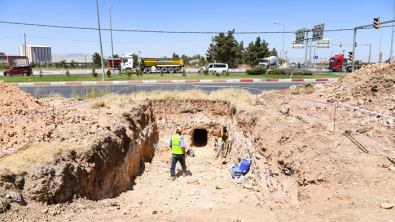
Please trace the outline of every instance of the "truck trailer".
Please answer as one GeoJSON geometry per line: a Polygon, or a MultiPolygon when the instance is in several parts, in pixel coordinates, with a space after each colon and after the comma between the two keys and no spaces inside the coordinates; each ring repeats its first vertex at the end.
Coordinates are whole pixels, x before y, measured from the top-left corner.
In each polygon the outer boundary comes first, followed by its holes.
{"type": "Polygon", "coordinates": [[[161,71],[165,73],[181,73],[184,66],[184,63],[182,59],[176,58],[140,58],[139,67],[133,67],[133,53],[123,54],[122,58],[121,71],[124,72],[129,70],[133,72],[134,68],[138,68],[144,72],[144,73],[159,72],[161,71]]]}

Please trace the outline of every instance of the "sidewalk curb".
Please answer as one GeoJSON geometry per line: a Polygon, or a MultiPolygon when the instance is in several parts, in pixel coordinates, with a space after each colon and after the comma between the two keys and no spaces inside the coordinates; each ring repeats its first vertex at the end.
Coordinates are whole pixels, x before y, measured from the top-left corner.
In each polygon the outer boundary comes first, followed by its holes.
{"type": "Polygon", "coordinates": [[[40,82],[18,83],[9,83],[10,85],[17,86],[55,86],[76,85],[116,85],[139,84],[178,84],[201,83],[280,83],[303,82],[319,83],[332,82],[338,79],[208,79],[202,80],[141,80],[119,81],[89,81],[67,82],[40,82]]]}

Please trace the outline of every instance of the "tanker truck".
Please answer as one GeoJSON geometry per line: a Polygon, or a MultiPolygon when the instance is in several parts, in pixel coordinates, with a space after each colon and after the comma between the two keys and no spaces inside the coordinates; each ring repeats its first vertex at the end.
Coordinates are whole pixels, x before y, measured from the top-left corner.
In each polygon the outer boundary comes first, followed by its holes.
{"type": "Polygon", "coordinates": [[[133,67],[133,53],[123,54],[122,58],[121,71],[122,73],[129,70],[129,71],[133,71],[133,68],[139,68],[145,73],[158,72],[162,71],[165,73],[181,73],[184,66],[184,63],[182,59],[176,58],[140,58],[140,67],[133,67]]]}
{"type": "Polygon", "coordinates": [[[259,59],[259,66],[269,69],[272,69],[277,68],[277,62],[278,60],[276,56],[269,56],[271,57],[263,58],[259,59]]]}

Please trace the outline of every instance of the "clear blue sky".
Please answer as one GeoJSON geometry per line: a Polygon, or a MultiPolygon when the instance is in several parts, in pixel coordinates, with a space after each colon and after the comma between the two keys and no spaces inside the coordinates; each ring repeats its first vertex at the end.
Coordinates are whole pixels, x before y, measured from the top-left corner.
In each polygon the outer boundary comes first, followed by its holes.
{"type": "MultiPolygon", "coordinates": [[[[362,0],[358,1],[319,1],[309,1],[305,0],[293,1],[273,1],[251,0],[242,1],[230,0],[225,1],[213,0],[186,1],[176,0],[170,1],[99,0],[101,28],[109,28],[109,5],[115,5],[112,9],[113,29],[161,30],[176,31],[225,31],[235,29],[239,31],[282,31],[282,26],[272,24],[277,22],[285,25],[285,31],[295,31],[301,28],[312,28],[315,24],[325,23],[325,29],[332,29],[351,28],[361,25],[371,24],[374,17],[381,17],[381,22],[393,19],[394,1],[385,0],[371,1],[362,0]]],[[[0,0],[0,21],[20,22],[68,26],[97,27],[96,5],[95,0],[75,0],[59,1],[37,0],[33,1],[23,0],[0,0]]],[[[0,24],[0,51],[13,55],[18,54],[18,48],[23,42],[23,33],[27,34],[27,44],[34,45],[51,45],[53,53],[84,53],[91,54],[100,50],[98,31],[50,28],[4,24],[0,24]],[[69,41],[71,40],[86,40],[84,41],[69,41]]],[[[213,35],[207,34],[169,34],[118,32],[113,32],[114,44],[114,54],[121,54],[140,51],[143,57],[150,57],[171,56],[173,52],[189,55],[198,54],[204,55],[213,35]]],[[[383,58],[388,58],[390,53],[391,27],[380,30],[371,29],[358,31],[357,42],[372,44],[372,61],[378,61],[380,35],[382,31],[382,46],[383,58]]],[[[333,54],[341,53],[341,50],[352,51],[352,45],[353,31],[343,32],[325,32],[324,37],[334,40],[333,54]],[[338,47],[339,42],[343,43],[343,48],[338,47]]],[[[291,49],[291,39],[295,38],[295,34],[285,34],[285,46],[289,58],[296,60],[304,58],[304,49],[291,49]]],[[[270,48],[276,47],[279,52],[282,48],[283,34],[266,34],[260,36],[269,43],[270,48]]],[[[103,47],[105,57],[111,55],[110,31],[102,31],[103,47]]],[[[368,46],[358,46],[356,59],[368,60],[368,46]]],[[[238,41],[244,40],[245,47],[258,36],[254,34],[235,36],[238,41]]],[[[318,49],[316,53],[321,58],[330,58],[331,49],[318,49]]]]}

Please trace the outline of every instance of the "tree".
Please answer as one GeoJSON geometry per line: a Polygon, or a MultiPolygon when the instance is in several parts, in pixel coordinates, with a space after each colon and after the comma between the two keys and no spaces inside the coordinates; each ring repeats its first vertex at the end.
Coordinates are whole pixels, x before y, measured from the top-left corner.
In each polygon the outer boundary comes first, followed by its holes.
{"type": "Polygon", "coordinates": [[[99,53],[95,52],[92,56],[92,60],[94,65],[96,66],[94,67],[100,67],[101,65],[101,57],[99,53]]]}
{"type": "Polygon", "coordinates": [[[114,54],[113,57],[114,58],[120,58],[118,54],[114,54]]]}
{"type": "Polygon", "coordinates": [[[253,42],[249,43],[249,44],[245,51],[245,62],[251,66],[255,66],[258,65],[259,61],[260,58],[264,58],[272,55],[268,48],[268,43],[264,40],[261,41],[260,37],[257,37],[255,43],[253,42]]]}
{"type": "Polygon", "coordinates": [[[73,60],[71,60],[70,67],[74,69],[75,68],[76,68],[77,63],[73,60]]]}
{"type": "Polygon", "coordinates": [[[133,59],[133,67],[138,67],[139,62],[138,61],[138,55],[137,55],[133,53],[132,55],[133,59]]]}
{"type": "Polygon", "coordinates": [[[278,51],[277,53],[276,48],[273,48],[271,52],[272,56],[274,56],[278,57],[278,51]]]}
{"type": "Polygon", "coordinates": [[[179,60],[180,56],[174,52],[172,56],[172,58],[178,58],[179,60]]]}
{"type": "Polygon", "coordinates": [[[238,64],[237,57],[239,45],[233,35],[235,31],[234,28],[232,31],[228,31],[227,35],[224,34],[226,33],[221,33],[213,38],[212,37],[213,42],[209,47],[206,54],[208,60],[212,62],[214,61],[223,63],[227,63],[230,67],[237,67],[238,64]]]}
{"type": "Polygon", "coordinates": [[[207,62],[208,61],[204,58],[206,57],[200,57],[199,62],[199,66],[204,66],[207,62]]]}
{"type": "Polygon", "coordinates": [[[245,49],[244,47],[244,43],[245,42],[241,41],[238,46],[237,49],[236,58],[236,62],[237,64],[241,64],[244,63],[244,53],[245,49]]]}
{"type": "Polygon", "coordinates": [[[183,61],[186,66],[189,62],[190,58],[184,54],[182,54],[181,58],[183,61]]]}

